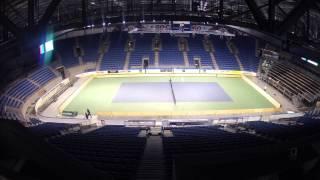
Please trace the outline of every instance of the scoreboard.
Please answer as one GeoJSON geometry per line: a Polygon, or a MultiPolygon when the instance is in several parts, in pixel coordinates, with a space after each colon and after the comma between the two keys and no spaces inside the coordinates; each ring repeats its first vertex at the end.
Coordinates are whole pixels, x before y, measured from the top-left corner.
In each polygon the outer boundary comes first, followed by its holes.
{"type": "Polygon", "coordinates": [[[191,25],[190,21],[172,21],[172,26],[171,26],[173,31],[180,31],[182,32],[187,31],[191,31],[191,25]]]}
{"type": "Polygon", "coordinates": [[[51,41],[47,41],[39,46],[40,54],[43,54],[51,51],[54,50],[53,40],[49,40],[51,41]]]}

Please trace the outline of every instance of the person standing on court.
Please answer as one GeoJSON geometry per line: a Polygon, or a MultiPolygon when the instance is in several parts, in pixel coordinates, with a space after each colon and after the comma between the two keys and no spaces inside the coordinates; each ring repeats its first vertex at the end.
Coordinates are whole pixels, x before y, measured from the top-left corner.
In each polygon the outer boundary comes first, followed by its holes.
{"type": "Polygon", "coordinates": [[[90,111],[87,107],[87,113],[89,118],[89,115],[91,119],[92,117],[92,116],[90,111]]]}

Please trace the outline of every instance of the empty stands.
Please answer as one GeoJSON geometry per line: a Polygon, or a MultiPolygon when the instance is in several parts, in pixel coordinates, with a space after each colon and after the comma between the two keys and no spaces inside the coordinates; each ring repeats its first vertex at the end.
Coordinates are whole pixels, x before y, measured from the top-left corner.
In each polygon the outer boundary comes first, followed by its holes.
{"type": "Polygon", "coordinates": [[[261,145],[270,143],[269,141],[244,133],[232,133],[222,130],[217,126],[205,126],[201,127],[185,127],[171,128],[172,134],[173,132],[173,137],[164,138],[164,149],[167,155],[171,155],[179,153],[188,154],[196,153],[201,152],[215,152],[228,151],[240,148],[248,148],[246,147],[261,145]]]}
{"type": "Polygon", "coordinates": [[[61,60],[61,64],[68,68],[78,65],[79,65],[79,61],[78,60],[75,56],[74,51],[75,43],[75,39],[73,38],[67,38],[69,39],[58,40],[60,41],[55,41],[55,45],[56,49],[58,52],[60,56],[61,60]]]}
{"type": "Polygon", "coordinates": [[[30,75],[29,78],[34,81],[40,85],[43,85],[47,83],[51,80],[55,78],[56,76],[51,70],[50,68],[46,67],[41,67],[30,75]]]}
{"type": "Polygon", "coordinates": [[[30,126],[33,126],[38,125],[43,123],[43,122],[36,118],[30,118],[28,123],[26,123],[30,126]]]}
{"type": "Polygon", "coordinates": [[[125,49],[125,45],[127,41],[128,35],[127,33],[121,33],[115,32],[110,34],[109,48],[108,50],[105,54],[100,66],[100,70],[120,70],[124,68],[125,58],[126,54],[125,49]]]}
{"type": "Polygon", "coordinates": [[[286,124],[278,124],[270,122],[256,121],[247,122],[243,124],[244,127],[255,130],[256,133],[261,135],[266,136],[277,139],[278,140],[286,141],[291,140],[299,140],[303,138],[309,138],[315,135],[319,135],[320,126],[320,122],[316,119],[315,119],[308,117],[302,117],[296,120],[299,124],[290,125],[286,124]]]}
{"type": "Polygon", "coordinates": [[[285,95],[291,99],[296,96],[298,98],[302,98],[302,100],[308,103],[312,103],[317,100],[320,96],[320,81],[299,68],[298,68],[291,64],[282,62],[283,63],[275,63],[271,68],[267,75],[268,76],[263,79],[276,88],[285,95]]]}
{"type": "Polygon", "coordinates": [[[161,34],[160,38],[161,38],[162,49],[159,52],[159,60],[160,66],[169,67],[171,67],[184,66],[184,62],[182,52],[179,51],[178,44],[178,39],[168,34],[161,34]]]}
{"type": "Polygon", "coordinates": [[[188,43],[189,49],[188,53],[189,63],[192,67],[195,64],[194,59],[195,57],[199,57],[201,62],[201,66],[204,68],[212,68],[213,66],[213,65],[209,52],[205,51],[202,40],[203,40],[203,36],[201,35],[196,35],[193,39],[193,37],[188,38],[188,43]]]}
{"type": "Polygon", "coordinates": [[[58,76],[48,67],[46,66],[41,66],[41,67],[37,69],[25,78],[16,82],[10,87],[7,90],[4,94],[0,96],[0,115],[7,117],[11,119],[18,119],[19,114],[18,116],[17,114],[18,110],[22,107],[23,104],[27,99],[29,97],[33,94],[43,86],[58,76]],[[16,109],[16,112],[13,112],[9,109],[12,108],[16,109]]]}
{"type": "MultiPolygon", "coordinates": [[[[61,135],[61,132],[65,130],[67,130],[76,126],[79,126],[77,125],[72,124],[56,123],[39,123],[34,126],[29,127],[28,129],[32,132],[38,136],[46,138],[58,135],[61,135]]],[[[32,120],[32,122],[35,122],[35,120],[32,120]]]]}
{"type": "Polygon", "coordinates": [[[14,98],[9,97],[5,95],[1,95],[0,98],[0,117],[5,117],[9,119],[18,119],[17,115],[15,113],[11,113],[6,110],[9,108],[14,108],[18,109],[22,106],[23,102],[14,98]]]}
{"type": "Polygon", "coordinates": [[[97,62],[98,56],[99,55],[98,50],[99,52],[100,38],[101,34],[95,34],[93,35],[88,35],[79,37],[79,44],[82,48],[84,52],[83,58],[84,62],[97,62]]]}
{"type": "Polygon", "coordinates": [[[238,55],[241,61],[241,63],[245,71],[257,72],[258,71],[259,63],[259,58],[256,57],[256,52],[255,54],[256,47],[255,49],[256,44],[255,43],[255,39],[251,37],[247,36],[236,36],[233,40],[235,43],[238,50],[238,55]]]}
{"type": "Polygon", "coordinates": [[[0,97],[0,107],[3,106],[7,106],[15,108],[20,108],[22,104],[22,102],[13,98],[3,95],[1,96],[0,97]]]}
{"type": "Polygon", "coordinates": [[[28,97],[36,91],[39,87],[26,79],[24,79],[18,82],[8,89],[7,94],[12,97],[19,99],[23,101],[25,101],[27,97],[28,97]]]}
{"type": "Polygon", "coordinates": [[[129,64],[129,68],[132,69],[134,69],[138,67],[142,68],[142,58],[144,57],[148,57],[149,59],[149,66],[155,65],[154,64],[154,52],[152,49],[152,40],[154,37],[154,35],[144,34],[146,35],[138,35],[134,36],[135,38],[135,47],[134,51],[131,52],[131,56],[129,64]]]}
{"type": "MultiPolygon", "coordinates": [[[[123,32],[113,32],[108,34],[108,41],[107,39],[108,48],[100,64],[100,70],[120,70],[124,69],[126,54],[126,44],[129,38],[127,33],[123,32]]],[[[160,68],[186,68],[182,51],[179,50],[178,42],[178,38],[168,34],[161,34],[159,35],[161,46],[159,53],[159,62],[160,68]]],[[[155,52],[152,48],[152,42],[155,36],[154,34],[132,34],[132,39],[136,44],[129,57],[128,68],[133,69],[141,68],[143,57],[149,58],[149,64],[151,68],[154,66],[155,52]]],[[[255,55],[255,39],[248,36],[237,36],[232,40],[236,46],[238,50],[237,54],[245,71],[258,72],[259,60],[255,55]]],[[[214,55],[220,70],[240,70],[239,64],[236,59],[234,54],[231,53],[227,46],[226,39],[222,39],[217,36],[210,36],[209,39],[213,42],[214,55]]],[[[187,56],[191,68],[194,68],[194,58],[200,58],[202,68],[213,69],[213,63],[209,53],[205,49],[202,41],[204,39],[203,35],[197,35],[184,38],[188,41],[187,56]]],[[[90,35],[78,37],[79,41],[79,45],[83,50],[83,62],[97,62],[99,56],[100,34],[96,34],[94,35],[90,35]]],[[[55,41],[59,53],[61,57],[62,64],[67,67],[71,67],[79,64],[78,60],[74,56],[75,39],[73,38],[55,41]]]]}
{"type": "MultiPolygon", "coordinates": [[[[277,158],[286,157],[287,148],[279,149],[279,153],[272,154],[274,149],[275,145],[281,146],[283,142],[289,141],[288,143],[318,134],[320,129],[320,122],[312,117],[302,117],[297,120],[301,125],[291,125],[275,124],[270,122],[256,121],[245,122],[240,124],[235,124],[229,127],[242,127],[242,130],[233,132],[225,130],[222,126],[216,125],[212,126],[166,127],[166,131],[170,130],[173,136],[162,136],[163,151],[164,157],[165,173],[165,178],[171,178],[174,168],[173,161],[184,159],[187,163],[190,157],[192,159],[198,158],[204,160],[209,156],[216,163],[223,160],[225,154],[234,154],[236,157],[238,152],[243,152],[244,157],[239,158],[259,159],[260,155],[270,151],[271,158],[276,154],[280,156],[277,158]],[[251,133],[253,129],[256,133],[251,133]],[[283,149],[285,153],[281,154],[283,149]]],[[[70,155],[88,164],[97,169],[102,170],[116,179],[135,179],[140,162],[146,146],[146,137],[137,137],[141,130],[140,128],[130,128],[122,126],[116,126],[108,125],[89,132],[84,134],[79,131],[49,139],[49,142],[70,155]]],[[[40,124],[36,121],[34,122],[39,125],[28,128],[34,133],[42,137],[48,137],[57,135],[64,129],[72,126],[72,125],[48,123],[40,124]]],[[[153,168],[149,168],[151,172],[153,168]]]]}
{"type": "Polygon", "coordinates": [[[277,124],[269,122],[257,121],[254,121],[250,122],[244,123],[244,125],[246,128],[253,129],[257,132],[256,133],[266,136],[267,136],[282,140],[286,140],[290,139],[291,140],[300,137],[303,129],[302,127],[285,125],[281,124],[277,124]]]}
{"type": "Polygon", "coordinates": [[[234,56],[229,50],[224,39],[221,39],[217,36],[213,36],[212,39],[215,51],[214,54],[219,67],[222,70],[240,70],[240,68],[234,56]]]}
{"type": "Polygon", "coordinates": [[[85,134],[77,133],[71,134],[50,140],[50,142],[71,155],[81,160],[90,164],[97,169],[104,171],[118,179],[134,179],[144,148],[146,140],[145,138],[138,138],[137,136],[140,130],[139,128],[128,128],[121,126],[106,126],[85,134]]]}
{"type": "Polygon", "coordinates": [[[168,169],[172,169],[172,160],[177,156],[182,156],[182,155],[186,158],[190,155],[199,155],[209,153],[219,153],[233,151],[237,151],[242,148],[246,148],[259,146],[264,145],[272,143],[271,142],[262,138],[259,138],[249,134],[243,133],[231,133],[218,128],[222,128],[218,126],[204,126],[202,127],[184,127],[170,128],[173,134],[173,137],[164,137],[163,140],[164,151],[166,160],[166,165],[168,169]]]}

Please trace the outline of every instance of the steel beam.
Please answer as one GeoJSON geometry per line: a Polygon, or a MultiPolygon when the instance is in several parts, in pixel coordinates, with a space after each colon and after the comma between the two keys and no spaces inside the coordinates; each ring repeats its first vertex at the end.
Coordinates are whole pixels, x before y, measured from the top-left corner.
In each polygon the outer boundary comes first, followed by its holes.
{"type": "MultiPolygon", "coordinates": [[[[247,10],[242,12],[241,13],[229,16],[224,19],[228,20],[231,20],[240,16],[247,14],[251,12],[251,10],[247,10]]],[[[258,7],[258,9],[261,9],[268,6],[268,4],[264,4],[264,5],[258,7]]]]}
{"type": "Polygon", "coordinates": [[[306,39],[309,40],[309,36],[310,26],[310,11],[308,8],[307,12],[306,16],[307,15],[306,25],[305,36],[306,34],[306,39]]]}
{"type": "Polygon", "coordinates": [[[287,16],[282,22],[277,29],[278,29],[279,34],[283,34],[296,23],[303,14],[314,4],[315,0],[302,0],[304,1],[300,1],[296,6],[287,16]]]}
{"type": "Polygon", "coordinates": [[[219,10],[218,14],[219,16],[219,20],[222,21],[223,19],[223,12],[224,14],[223,10],[224,12],[224,7],[223,6],[224,0],[219,0],[219,10]]]}
{"type": "Polygon", "coordinates": [[[8,31],[6,26],[2,26],[2,33],[3,41],[6,41],[10,38],[9,37],[8,31]]]}
{"type": "Polygon", "coordinates": [[[0,12],[0,23],[4,26],[12,33],[16,36],[19,37],[22,31],[22,29],[21,29],[14,24],[3,12],[0,12]]]}
{"type": "Polygon", "coordinates": [[[268,18],[269,30],[270,32],[274,32],[275,15],[275,0],[269,0],[268,14],[268,18]]]}
{"type": "Polygon", "coordinates": [[[320,13],[320,4],[316,3],[315,4],[315,5],[316,6],[312,7],[320,13]]]}
{"type": "Polygon", "coordinates": [[[87,0],[83,0],[81,1],[82,13],[82,21],[83,27],[87,26],[88,25],[87,22],[87,6],[88,8],[87,0]]]}
{"type": "Polygon", "coordinates": [[[258,6],[257,5],[255,1],[251,0],[245,0],[254,17],[254,18],[258,25],[260,29],[265,29],[266,27],[266,20],[264,14],[260,11],[258,6]]]}
{"type": "Polygon", "coordinates": [[[55,11],[57,7],[61,1],[62,0],[52,0],[48,7],[47,8],[44,14],[39,21],[38,25],[41,27],[42,26],[43,26],[47,25],[50,19],[55,11]]]}
{"type": "Polygon", "coordinates": [[[34,26],[34,13],[35,1],[33,0],[28,0],[28,24],[29,28],[34,26]]]}

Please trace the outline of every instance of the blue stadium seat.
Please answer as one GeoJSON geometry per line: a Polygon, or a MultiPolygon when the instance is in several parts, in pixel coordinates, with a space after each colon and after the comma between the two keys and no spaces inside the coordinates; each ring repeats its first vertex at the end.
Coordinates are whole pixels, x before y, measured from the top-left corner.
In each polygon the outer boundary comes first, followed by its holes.
{"type": "Polygon", "coordinates": [[[80,47],[82,47],[84,51],[83,60],[85,62],[97,62],[99,54],[98,53],[100,41],[100,38],[101,34],[95,34],[93,35],[88,35],[79,37],[79,43],[80,47]]]}
{"type": "Polygon", "coordinates": [[[50,68],[46,67],[42,67],[40,68],[34,72],[29,76],[30,79],[41,85],[43,85],[47,83],[51,80],[55,78],[56,76],[51,70],[50,68]]]}
{"type": "Polygon", "coordinates": [[[257,72],[258,71],[259,63],[259,58],[256,57],[255,52],[255,39],[251,37],[245,36],[238,36],[233,39],[233,40],[239,51],[238,55],[240,59],[242,64],[245,71],[257,72]]]}
{"type": "Polygon", "coordinates": [[[240,70],[240,68],[234,56],[229,50],[224,39],[221,39],[217,36],[213,36],[212,39],[215,51],[214,54],[216,58],[217,64],[218,62],[219,69],[224,70],[240,70]]]}
{"type": "Polygon", "coordinates": [[[155,35],[144,34],[146,35],[136,35],[135,38],[135,48],[133,52],[132,51],[129,64],[129,68],[132,69],[132,67],[137,66],[142,66],[142,58],[145,56],[149,57],[149,66],[155,65],[154,64],[154,52],[152,49],[152,40],[154,36],[155,35]]]}
{"type": "Polygon", "coordinates": [[[75,39],[73,38],[70,38],[66,39],[55,41],[55,45],[56,49],[59,53],[61,57],[61,61],[62,65],[63,65],[68,68],[79,65],[79,61],[78,60],[74,55],[74,49],[73,51],[75,44],[75,39]]]}
{"type": "Polygon", "coordinates": [[[159,51],[159,64],[163,66],[184,66],[183,54],[179,51],[178,44],[178,39],[168,34],[161,34],[161,39],[162,49],[163,50],[159,51]]]}
{"type": "Polygon", "coordinates": [[[137,136],[140,130],[139,128],[128,128],[121,126],[106,126],[85,134],[77,133],[69,134],[62,137],[50,140],[50,142],[71,155],[90,164],[97,169],[104,171],[112,175],[117,179],[134,179],[146,142],[146,138],[138,138],[137,136]]]}
{"type": "Polygon", "coordinates": [[[123,33],[113,32],[110,36],[110,44],[108,52],[106,52],[103,59],[101,63],[100,70],[122,70],[124,66],[126,54],[125,49],[125,43],[127,42],[127,38],[128,34],[127,33],[123,33]]]}
{"type": "Polygon", "coordinates": [[[7,94],[10,96],[20,99],[20,100],[25,101],[27,97],[28,97],[34,93],[35,91],[39,89],[39,87],[29,81],[25,79],[23,80],[22,80],[13,85],[12,87],[8,89],[7,94]]]}
{"type": "Polygon", "coordinates": [[[244,127],[251,129],[255,129],[256,133],[275,138],[281,140],[295,140],[309,136],[311,136],[318,133],[320,129],[320,125],[319,121],[315,121],[310,118],[301,118],[297,121],[303,123],[303,125],[289,125],[277,124],[268,122],[258,121],[253,121],[244,123],[244,127]]]}
{"type": "Polygon", "coordinates": [[[209,54],[209,52],[205,51],[202,40],[203,40],[203,36],[201,35],[196,35],[193,39],[193,37],[188,38],[188,43],[189,49],[188,54],[189,62],[190,66],[194,66],[194,57],[200,57],[201,59],[201,66],[204,66],[213,68],[213,64],[211,58],[209,54]]]}
{"type": "Polygon", "coordinates": [[[14,99],[7,96],[2,95],[1,97],[0,95],[0,107],[8,106],[14,108],[20,108],[22,104],[23,103],[19,101],[14,99]]]}
{"type": "Polygon", "coordinates": [[[172,167],[172,161],[175,157],[192,155],[194,154],[198,155],[202,153],[213,153],[234,152],[243,149],[247,148],[267,145],[273,142],[249,134],[243,133],[232,133],[219,129],[219,126],[205,126],[201,127],[182,127],[170,128],[173,134],[173,137],[163,137],[163,144],[164,152],[166,163],[168,173],[172,167]]]}
{"type": "MultiPolygon", "coordinates": [[[[43,137],[50,137],[58,135],[60,135],[61,131],[69,129],[79,125],[72,124],[58,123],[43,123],[39,124],[38,122],[38,125],[29,127],[28,129],[32,132],[38,136],[43,137]]],[[[33,121],[34,123],[34,120],[33,121]]]]}

